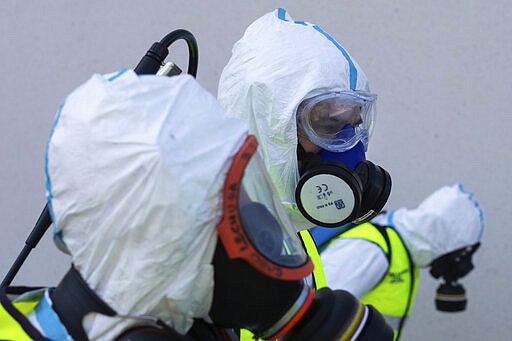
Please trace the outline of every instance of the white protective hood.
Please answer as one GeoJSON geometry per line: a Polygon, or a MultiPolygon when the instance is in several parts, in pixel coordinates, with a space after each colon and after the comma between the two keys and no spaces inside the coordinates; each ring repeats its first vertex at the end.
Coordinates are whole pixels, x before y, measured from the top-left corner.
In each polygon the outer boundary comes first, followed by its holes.
{"type": "Polygon", "coordinates": [[[234,45],[231,58],[222,73],[219,84],[218,99],[228,115],[241,118],[249,124],[250,132],[256,135],[260,144],[260,152],[282,201],[287,207],[299,230],[313,226],[298,211],[295,201],[295,189],[299,179],[296,154],[297,144],[296,109],[303,99],[329,91],[360,90],[369,90],[368,82],[364,73],[355,61],[344,48],[318,26],[305,22],[293,21],[284,9],[278,9],[258,19],[249,26],[240,40],[234,45]]]}
{"type": "Polygon", "coordinates": [[[483,232],[483,213],[477,201],[473,198],[473,194],[464,191],[462,185],[457,184],[450,186],[444,186],[430,195],[415,209],[401,208],[378,216],[372,221],[378,224],[394,227],[402,237],[416,265],[420,267],[427,267],[435,259],[449,252],[480,242],[483,232]]]}
{"type": "MultiPolygon", "coordinates": [[[[221,217],[222,185],[233,154],[237,151],[247,134],[247,127],[242,121],[226,117],[214,96],[205,90],[189,75],[169,77],[137,76],[132,70],[124,70],[118,74],[93,76],[66,98],[57,115],[47,149],[47,194],[57,237],[61,237],[72,257],[73,263],[91,288],[120,315],[152,315],[160,318],[183,334],[189,329],[195,317],[207,317],[213,294],[213,268],[211,262],[217,239],[216,226],[221,217]]],[[[111,339],[123,328],[137,322],[130,319],[122,322],[99,315],[87,320],[90,338],[111,339]]]]}

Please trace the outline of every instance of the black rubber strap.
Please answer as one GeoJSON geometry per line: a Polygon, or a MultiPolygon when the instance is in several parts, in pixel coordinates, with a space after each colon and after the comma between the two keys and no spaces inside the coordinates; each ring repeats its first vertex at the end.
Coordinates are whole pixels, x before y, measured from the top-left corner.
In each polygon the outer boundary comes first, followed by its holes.
{"type": "Polygon", "coordinates": [[[87,335],[83,329],[82,322],[83,318],[89,313],[94,312],[109,316],[113,316],[117,313],[109,306],[90,288],[77,270],[72,266],[56,288],[49,293],[52,300],[53,307],[59,317],[70,335],[77,340],[88,340],[87,335]]]}
{"type": "Polygon", "coordinates": [[[385,241],[387,246],[388,252],[386,255],[389,265],[391,262],[391,258],[392,250],[390,240],[386,230],[386,227],[372,223],[371,225],[375,227],[380,234],[381,234],[385,241]]]}

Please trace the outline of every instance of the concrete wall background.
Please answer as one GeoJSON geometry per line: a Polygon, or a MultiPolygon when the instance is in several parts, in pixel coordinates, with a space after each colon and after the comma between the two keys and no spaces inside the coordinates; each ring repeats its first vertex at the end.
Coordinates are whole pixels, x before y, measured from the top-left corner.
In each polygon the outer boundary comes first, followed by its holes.
{"type": "MultiPolygon", "coordinates": [[[[469,304],[466,313],[446,314],[435,311],[433,301],[437,284],[426,271],[422,271],[418,297],[404,334],[403,340],[509,340],[512,309],[509,303],[512,262],[511,229],[509,225],[512,217],[507,194],[512,185],[508,169],[512,165],[510,129],[512,125],[511,104],[511,80],[512,27],[509,22],[512,5],[504,0],[489,2],[470,0],[415,2],[401,0],[352,2],[346,1],[223,1],[143,1],[125,0],[77,2],[28,0],[22,2],[8,1],[0,2],[0,127],[0,183],[2,191],[0,198],[1,233],[0,252],[0,273],[3,277],[23,245],[45,203],[44,172],[44,152],[55,112],[64,96],[95,72],[102,73],[135,66],[150,45],[174,29],[185,28],[195,35],[199,45],[199,81],[215,94],[219,76],[230,55],[232,45],[254,19],[278,7],[285,7],[295,20],[304,20],[316,23],[342,43],[364,69],[375,92],[379,94],[377,127],[367,156],[388,170],[393,176],[394,185],[388,209],[417,205],[428,194],[442,185],[461,182],[467,190],[472,191],[484,210],[486,227],[482,247],[473,260],[477,268],[463,282],[468,292],[469,304]]],[[[53,246],[48,232],[22,268],[14,283],[28,285],[55,285],[69,265],[69,259],[53,246]]],[[[178,42],[171,50],[172,57],[182,66],[186,65],[186,48],[178,42]]]]}

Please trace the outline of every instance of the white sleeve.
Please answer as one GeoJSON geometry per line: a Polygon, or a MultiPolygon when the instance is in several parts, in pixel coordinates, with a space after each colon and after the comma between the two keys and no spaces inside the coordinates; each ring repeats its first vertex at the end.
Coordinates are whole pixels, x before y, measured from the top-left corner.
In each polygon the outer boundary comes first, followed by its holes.
{"type": "Polygon", "coordinates": [[[389,263],[383,250],[377,245],[367,240],[348,238],[334,240],[320,255],[324,270],[327,285],[332,289],[340,289],[347,290],[355,296],[359,298],[373,288],[382,278],[387,271],[389,263]]]}

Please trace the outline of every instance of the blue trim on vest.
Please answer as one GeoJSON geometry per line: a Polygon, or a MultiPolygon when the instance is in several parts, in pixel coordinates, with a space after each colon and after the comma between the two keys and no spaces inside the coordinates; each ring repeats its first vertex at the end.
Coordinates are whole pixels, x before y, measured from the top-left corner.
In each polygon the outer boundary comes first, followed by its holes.
{"type": "Polygon", "coordinates": [[[354,226],[352,223],[348,223],[348,224],[338,227],[331,228],[319,226],[316,226],[310,229],[309,230],[311,236],[312,236],[313,240],[319,249],[331,240],[331,239],[336,237],[347,230],[354,226]]]}
{"type": "Polygon", "coordinates": [[[38,322],[45,336],[46,337],[52,340],[68,340],[69,336],[58,317],[51,307],[51,303],[49,301],[49,295],[48,290],[46,290],[41,300],[38,304],[35,309],[35,315],[38,322]]]}

